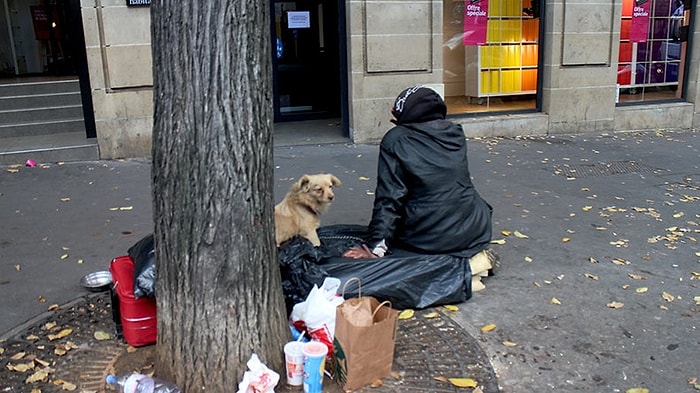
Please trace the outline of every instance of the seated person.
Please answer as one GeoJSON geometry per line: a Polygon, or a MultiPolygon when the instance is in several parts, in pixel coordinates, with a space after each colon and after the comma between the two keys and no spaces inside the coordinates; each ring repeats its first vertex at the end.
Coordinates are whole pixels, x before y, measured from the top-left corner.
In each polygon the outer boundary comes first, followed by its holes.
{"type": "MultiPolygon", "coordinates": [[[[370,244],[350,249],[342,255],[351,258],[367,258],[382,257],[394,247],[422,254],[446,254],[471,258],[488,248],[491,238],[491,225],[492,208],[479,194],[472,183],[468,165],[466,139],[461,125],[446,120],[446,105],[440,95],[430,88],[415,86],[402,91],[395,101],[391,112],[395,126],[386,133],[381,142],[378,160],[377,183],[371,221],[369,225],[370,244]]],[[[481,273],[476,271],[472,262],[472,274],[481,273]]]]}

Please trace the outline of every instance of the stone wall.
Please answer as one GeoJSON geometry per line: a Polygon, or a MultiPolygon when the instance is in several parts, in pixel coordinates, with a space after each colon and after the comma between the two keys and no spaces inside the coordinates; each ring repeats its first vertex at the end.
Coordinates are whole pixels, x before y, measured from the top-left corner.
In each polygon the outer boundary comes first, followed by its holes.
{"type": "Polygon", "coordinates": [[[148,7],[127,7],[125,0],[81,0],[81,7],[86,44],[86,48],[95,117],[97,137],[101,158],[106,159],[114,158],[150,156],[153,116],[152,87],[152,70],[150,36],[150,15],[148,7]]]}
{"type": "MultiPolygon", "coordinates": [[[[467,136],[504,136],[582,133],[700,127],[700,116],[697,112],[700,65],[700,36],[694,31],[690,53],[692,57],[685,72],[687,80],[685,100],[616,107],[616,77],[619,45],[621,8],[619,0],[547,0],[541,20],[545,27],[540,48],[544,55],[540,70],[542,81],[540,113],[499,114],[457,116],[455,120],[463,125],[467,136]]],[[[389,111],[397,94],[406,87],[419,84],[429,86],[441,93],[452,87],[443,85],[443,0],[347,0],[345,4],[347,25],[349,118],[350,135],[355,143],[377,143],[392,125],[389,111]]],[[[150,156],[152,128],[152,82],[149,8],[127,7],[124,0],[81,0],[98,140],[102,158],[150,156]]],[[[700,5],[694,5],[694,14],[700,18],[700,5]]]]}

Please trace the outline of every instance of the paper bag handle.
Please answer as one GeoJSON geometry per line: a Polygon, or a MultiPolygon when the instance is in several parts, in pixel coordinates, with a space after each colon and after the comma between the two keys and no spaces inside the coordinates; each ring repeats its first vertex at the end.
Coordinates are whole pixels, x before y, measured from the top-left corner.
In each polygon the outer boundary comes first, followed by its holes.
{"type": "Polygon", "coordinates": [[[391,308],[392,303],[388,300],[384,300],[386,301],[381,302],[375,309],[372,315],[372,319],[374,320],[374,318],[377,312],[384,306],[388,304],[388,307],[391,308]]]}
{"type": "Polygon", "coordinates": [[[353,281],[356,280],[358,281],[358,298],[361,298],[361,280],[357,277],[353,277],[349,279],[348,279],[343,286],[342,295],[343,299],[345,299],[345,291],[348,284],[353,281]]]}

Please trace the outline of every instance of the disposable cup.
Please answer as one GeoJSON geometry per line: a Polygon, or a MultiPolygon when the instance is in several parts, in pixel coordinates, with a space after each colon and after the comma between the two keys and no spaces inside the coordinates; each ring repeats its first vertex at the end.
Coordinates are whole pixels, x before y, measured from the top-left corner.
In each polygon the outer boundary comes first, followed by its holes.
{"type": "Polygon", "coordinates": [[[304,343],[302,342],[293,341],[287,343],[284,347],[285,358],[286,362],[286,370],[287,384],[294,386],[301,386],[303,382],[304,372],[304,356],[302,350],[304,343]]]}
{"type": "Polygon", "coordinates": [[[322,343],[313,341],[303,344],[302,350],[304,357],[304,368],[303,389],[304,393],[321,393],[322,391],[326,356],[328,352],[328,347],[322,343]]]}

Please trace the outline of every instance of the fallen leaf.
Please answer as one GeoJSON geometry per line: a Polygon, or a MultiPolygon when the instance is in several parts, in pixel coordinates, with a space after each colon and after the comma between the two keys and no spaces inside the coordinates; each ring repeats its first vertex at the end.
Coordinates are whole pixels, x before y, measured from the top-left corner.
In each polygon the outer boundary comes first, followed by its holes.
{"type": "Polygon", "coordinates": [[[596,275],[588,273],[585,273],[584,276],[593,280],[597,280],[600,278],[596,275]]]}
{"type": "Polygon", "coordinates": [[[640,294],[648,292],[648,288],[646,287],[640,287],[635,290],[636,293],[640,293],[640,294]]]}
{"type": "Polygon", "coordinates": [[[605,305],[609,308],[617,309],[622,308],[624,307],[624,303],[620,302],[614,301],[605,305]]]}
{"type": "Polygon", "coordinates": [[[400,373],[395,371],[391,371],[390,375],[396,380],[401,380],[402,378],[401,374],[400,373]]]}
{"type": "Polygon", "coordinates": [[[684,213],[682,212],[681,212],[674,214],[673,217],[676,218],[680,218],[684,216],[684,213]]]}
{"type": "Polygon", "coordinates": [[[505,230],[501,231],[501,233],[502,235],[508,237],[506,236],[510,236],[512,232],[510,231],[505,230]]]}
{"type": "Polygon", "coordinates": [[[598,260],[592,257],[589,257],[589,262],[592,263],[598,263],[598,260]]]}
{"type": "Polygon", "coordinates": [[[14,364],[8,363],[7,368],[8,370],[16,372],[23,373],[34,369],[34,364],[32,363],[24,363],[14,364]]]}
{"type": "Polygon", "coordinates": [[[360,176],[358,179],[361,181],[367,181],[371,179],[369,178],[364,176],[360,176]]]}
{"type": "Polygon", "coordinates": [[[675,299],[676,298],[672,295],[666,292],[663,292],[662,294],[662,298],[668,302],[673,302],[675,299]]]}
{"type": "Polygon", "coordinates": [[[570,241],[571,239],[567,237],[563,237],[562,240],[562,242],[566,243],[570,241]]]}
{"type": "Polygon", "coordinates": [[[97,341],[102,341],[111,339],[111,335],[109,333],[102,331],[96,331],[94,334],[95,339],[99,340],[97,341]]]}
{"type": "Polygon", "coordinates": [[[443,307],[449,311],[457,311],[460,309],[456,306],[452,305],[444,305],[443,307]]]}
{"type": "Polygon", "coordinates": [[[424,318],[429,319],[435,318],[439,316],[439,313],[435,312],[431,312],[431,313],[426,314],[425,313],[424,318]]]}
{"type": "Polygon", "coordinates": [[[125,206],[123,207],[119,207],[119,210],[122,211],[128,211],[133,209],[133,206],[125,206]]]}
{"type": "MultiPolygon", "coordinates": [[[[61,307],[57,304],[53,304],[47,308],[49,309],[47,310],[51,311],[55,311],[59,309],[61,307]]],[[[42,301],[45,302],[45,301],[46,300],[42,301]]]]}
{"type": "Polygon", "coordinates": [[[69,254],[64,254],[59,258],[62,260],[64,260],[68,258],[69,256],[69,254]]]}
{"type": "Polygon", "coordinates": [[[555,297],[553,297],[550,301],[551,304],[560,305],[561,305],[561,302],[555,297]]]}
{"type": "Polygon", "coordinates": [[[51,364],[49,362],[42,360],[38,358],[36,358],[35,357],[34,362],[37,363],[43,367],[47,367],[51,364]]]}
{"type": "Polygon", "coordinates": [[[626,265],[630,264],[630,262],[624,259],[620,258],[614,258],[611,262],[617,265],[626,265]]]}
{"type": "Polygon", "coordinates": [[[529,263],[533,261],[531,257],[525,257],[524,260],[529,263]]]}
{"type": "Polygon", "coordinates": [[[588,211],[592,209],[592,206],[585,206],[581,209],[584,211],[588,211]]]}
{"type": "Polygon", "coordinates": [[[50,341],[52,341],[63,338],[71,334],[72,333],[72,329],[71,328],[67,328],[62,330],[57,334],[53,335],[54,334],[50,334],[47,336],[50,341]]]}
{"type": "Polygon", "coordinates": [[[453,385],[457,387],[466,388],[473,388],[478,386],[478,384],[474,379],[468,378],[449,378],[449,382],[453,385]]]}
{"type": "Polygon", "coordinates": [[[63,197],[65,198],[60,198],[61,203],[62,202],[65,202],[70,201],[70,198],[68,197],[63,197]]]}
{"type": "Polygon", "coordinates": [[[404,310],[399,314],[398,319],[401,320],[409,319],[413,317],[415,313],[415,311],[411,309],[406,309],[408,310],[404,310]]]}
{"type": "Polygon", "coordinates": [[[488,324],[483,326],[482,326],[480,330],[485,333],[488,332],[493,331],[496,327],[496,325],[494,324],[488,324]]]}
{"type": "Polygon", "coordinates": [[[48,381],[49,373],[44,370],[40,370],[38,371],[37,371],[26,379],[25,382],[27,384],[31,384],[37,382],[44,382],[48,381]]]}
{"type": "MultiPolygon", "coordinates": [[[[700,305],[700,296],[694,296],[694,300],[696,305],[700,305]]],[[[1,351],[0,353],[1,355],[1,351]]]]}
{"type": "Polygon", "coordinates": [[[495,239],[490,241],[491,244],[497,244],[502,245],[506,243],[505,239],[495,239]]]}
{"type": "Polygon", "coordinates": [[[637,274],[632,273],[628,273],[628,276],[633,279],[638,280],[645,280],[648,279],[644,276],[637,274]]]}
{"type": "Polygon", "coordinates": [[[15,266],[15,270],[17,271],[21,271],[21,265],[17,264],[15,266]]]}
{"type": "Polygon", "coordinates": [[[514,234],[514,236],[518,238],[525,239],[529,238],[528,236],[516,230],[513,234],[514,234]]]}
{"type": "Polygon", "coordinates": [[[448,382],[448,378],[443,376],[437,376],[432,379],[443,382],[448,382]]]}
{"type": "Polygon", "coordinates": [[[26,354],[26,352],[19,352],[17,353],[11,357],[10,356],[10,360],[16,361],[22,359],[26,354]]]}
{"type": "Polygon", "coordinates": [[[504,346],[509,347],[515,347],[519,344],[512,342],[508,341],[504,341],[503,344],[504,346]]]}
{"type": "Polygon", "coordinates": [[[649,389],[645,388],[637,387],[635,388],[631,388],[626,390],[625,393],[649,393],[649,389]]]}

